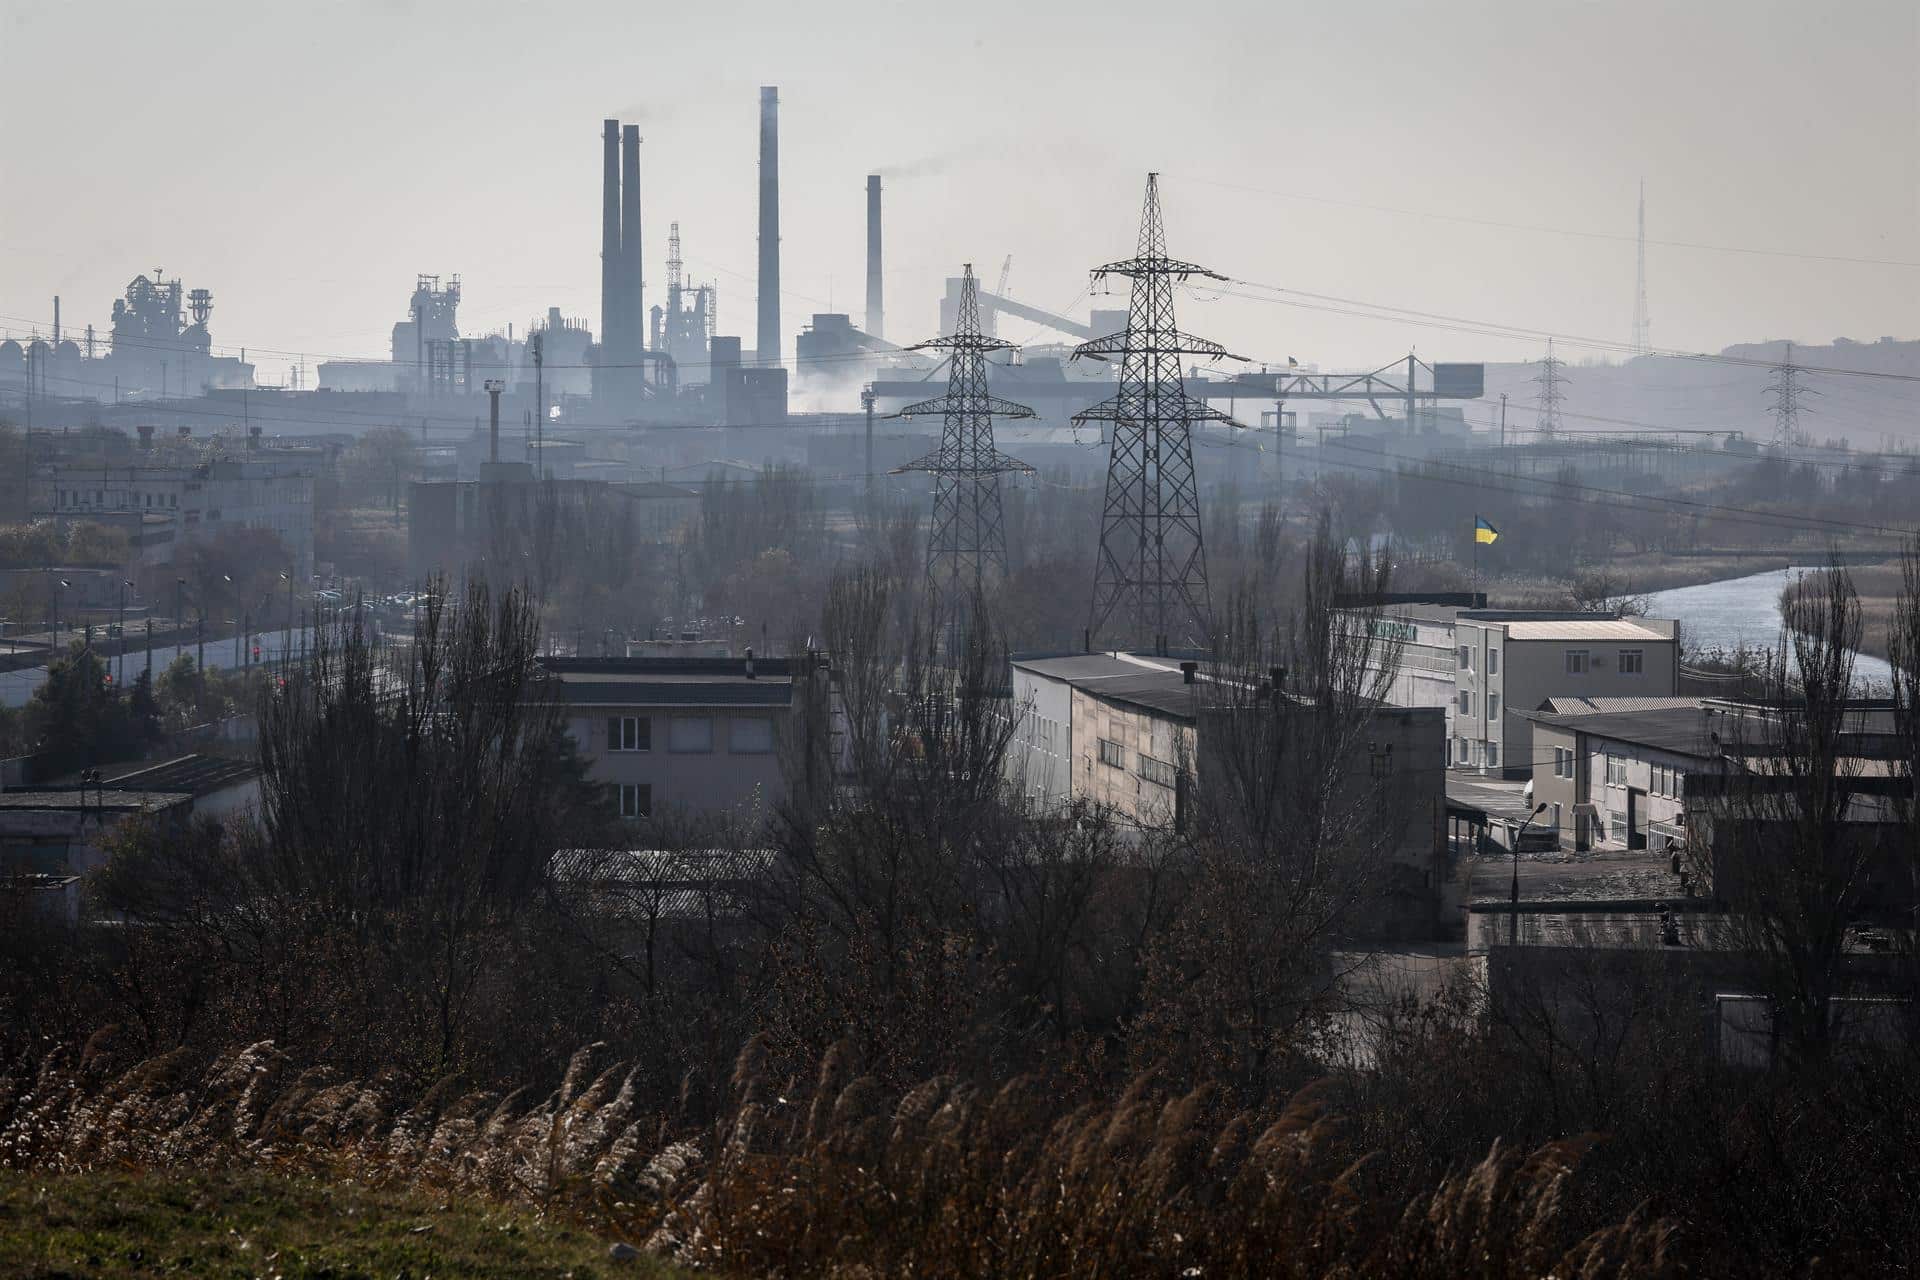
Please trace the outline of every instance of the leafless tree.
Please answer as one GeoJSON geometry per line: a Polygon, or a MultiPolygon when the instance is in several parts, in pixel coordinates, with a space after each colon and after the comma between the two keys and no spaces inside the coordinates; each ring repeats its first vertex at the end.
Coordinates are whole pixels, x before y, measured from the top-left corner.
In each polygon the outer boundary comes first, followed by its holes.
{"type": "Polygon", "coordinates": [[[1191,806],[1192,889],[1168,939],[1152,960],[1147,997],[1148,1050],[1186,1055],[1255,1093],[1271,1086],[1271,1066],[1296,1030],[1330,1007],[1333,949],[1359,931],[1361,913],[1377,901],[1407,818],[1390,772],[1375,777],[1367,749],[1368,727],[1398,661],[1397,643],[1380,635],[1368,611],[1338,611],[1335,599],[1379,594],[1387,580],[1386,564],[1346,553],[1323,516],[1303,568],[1303,607],[1285,620],[1266,617],[1254,592],[1240,591],[1228,601],[1217,626],[1216,653],[1201,684],[1191,806]]]}
{"type": "Polygon", "coordinates": [[[1868,777],[1873,741],[1852,698],[1854,668],[1862,627],[1858,601],[1846,568],[1836,562],[1789,599],[1785,630],[1763,706],[1726,717],[1716,735],[1722,769],[1689,792],[1703,821],[1691,846],[1696,870],[1727,909],[1727,939],[1750,966],[1750,979],[1769,1000],[1776,1041],[1789,1061],[1804,1064],[1825,1059],[1839,1030],[1844,999],[1855,989],[1857,974],[1847,960],[1849,932],[1882,898],[1892,826],[1887,786],[1868,777]]]}

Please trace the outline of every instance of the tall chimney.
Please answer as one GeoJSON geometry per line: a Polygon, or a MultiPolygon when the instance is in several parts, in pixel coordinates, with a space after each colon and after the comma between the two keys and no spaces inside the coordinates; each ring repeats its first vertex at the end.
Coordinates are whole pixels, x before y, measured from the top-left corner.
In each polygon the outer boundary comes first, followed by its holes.
{"type": "Polygon", "coordinates": [[[867,177],[867,268],[866,332],[875,339],[884,337],[882,262],[881,176],[876,173],[867,177]]]}
{"type": "Polygon", "coordinates": [[[778,87],[762,86],[760,94],[759,231],[757,364],[776,367],[781,361],[778,166],[778,87]]]}
{"type": "Polygon", "coordinates": [[[619,286],[622,251],[620,210],[620,125],[618,120],[608,118],[604,121],[603,146],[602,304],[600,342],[602,364],[613,363],[618,349],[621,299],[619,286]]]}
{"type": "Polygon", "coordinates": [[[620,362],[631,367],[623,371],[621,382],[626,385],[637,385],[639,380],[638,357],[645,344],[642,269],[642,220],[640,207],[639,132],[637,125],[629,124],[622,128],[621,246],[621,279],[619,287],[622,301],[620,362]]]}
{"type": "Polygon", "coordinates": [[[53,299],[53,324],[52,335],[53,345],[56,349],[56,355],[61,338],[61,300],[59,295],[55,295],[53,299]]]}

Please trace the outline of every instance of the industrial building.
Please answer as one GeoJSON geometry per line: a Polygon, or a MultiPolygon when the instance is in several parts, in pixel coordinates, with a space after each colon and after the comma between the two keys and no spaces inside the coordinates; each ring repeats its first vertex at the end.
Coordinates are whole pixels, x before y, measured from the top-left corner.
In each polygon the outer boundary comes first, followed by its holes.
{"type": "Polygon", "coordinates": [[[242,358],[213,355],[209,325],[214,295],[204,288],[186,290],[179,279],[167,280],[157,268],[152,276],[137,275],[113,305],[107,348],[97,351],[94,327],[86,326],[82,343],[61,328],[59,298],[54,298],[54,320],[50,337],[0,340],[0,389],[18,389],[34,398],[118,402],[193,397],[215,389],[240,388],[252,385],[253,367],[242,358]]]}
{"type": "Polygon", "coordinates": [[[307,581],[314,569],[314,483],[321,461],[315,450],[254,448],[218,455],[193,466],[135,464],[109,467],[57,464],[41,479],[46,488],[38,507],[61,519],[83,519],[126,529],[138,564],[149,565],[171,563],[185,546],[212,540],[229,530],[258,529],[275,534],[298,581],[307,581]]]}
{"type": "Polygon", "coordinates": [[[1621,618],[1609,613],[1489,610],[1438,598],[1432,601],[1398,601],[1348,611],[1349,625],[1369,628],[1376,640],[1373,661],[1391,650],[1398,661],[1384,696],[1396,706],[1441,708],[1446,714],[1447,766],[1512,777],[1528,777],[1538,760],[1528,714],[1558,696],[1673,698],[1679,691],[1679,622],[1672,620],[1621,618]]]}
{"type": "MultiPolygon", "coordinates": [[[[1043,813],[1077,802],[1091,803],[1136,830],[1184,829],[1193,788],[1206,786],[1211,752],[1219,752],[1225,733],[1208,731],[1225,714],[1197,662],[1118,652],[1018,657],[1011,662],[1012,706],[1020,717],[1005,760],[1009,781],[1023,790],[1043,813]]],[[[1373,816],[1393,850],[1386,879],[1368,927],[1378,935],[1423,938],[1439,937],[1448,872],[1442,838],[1445,809],[1442,714],[1436,708],[1399,708],[1381,705],[1367,716],[1367,752],[1355,785],[1372,786],[1391,776],[1391,801],[1373,816]]]]}

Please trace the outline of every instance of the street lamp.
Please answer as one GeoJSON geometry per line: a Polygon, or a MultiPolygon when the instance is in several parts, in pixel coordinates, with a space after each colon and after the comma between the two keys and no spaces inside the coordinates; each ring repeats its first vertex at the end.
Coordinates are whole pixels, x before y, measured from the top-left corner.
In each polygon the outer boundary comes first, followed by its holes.
{"type": "Polygon", "coordinates": [[[1517,923],[1519,894],[1518,867],[1519,850],[1526,831],[1535,819],[1545,812],[1548,806],[1543,800],[1532,811],[1512,838],[1511,844],[1512,864],[1512,873],[1510,907],[1510,943],[1517,942],[1517,923]]]}
{"type": "Polygon", "coordinates": [[[58,649],[58,644],[61,608],[60,610],[61,591],[71,587],[70,581],[63,578],[55,580],[57,584],[54,594],[54,624],[53,645],[50,650],[50,654],[58,649]]]}
{"type": "Polygon", "coordinates": [[[118,632],[117,674],[116,681],[120,688],[124,689],[124,659],[126,644],[124,633],[124,616],[126,593],[134,584],[129,580],[122,580],[120,585],[116,624],[118,632]]]}

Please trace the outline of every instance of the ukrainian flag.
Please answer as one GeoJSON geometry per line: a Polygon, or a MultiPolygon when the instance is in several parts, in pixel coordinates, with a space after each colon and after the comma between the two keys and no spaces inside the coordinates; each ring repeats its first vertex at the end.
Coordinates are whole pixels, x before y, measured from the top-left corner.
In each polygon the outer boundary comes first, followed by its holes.
{"type": "Polygon", "coordinates": [[[1481,545],[1490,545],[1496,542],[1499,535],[1498,531],[1484,518],[1476,515],[1474,533],[1476,544],[1481,545]]]}

